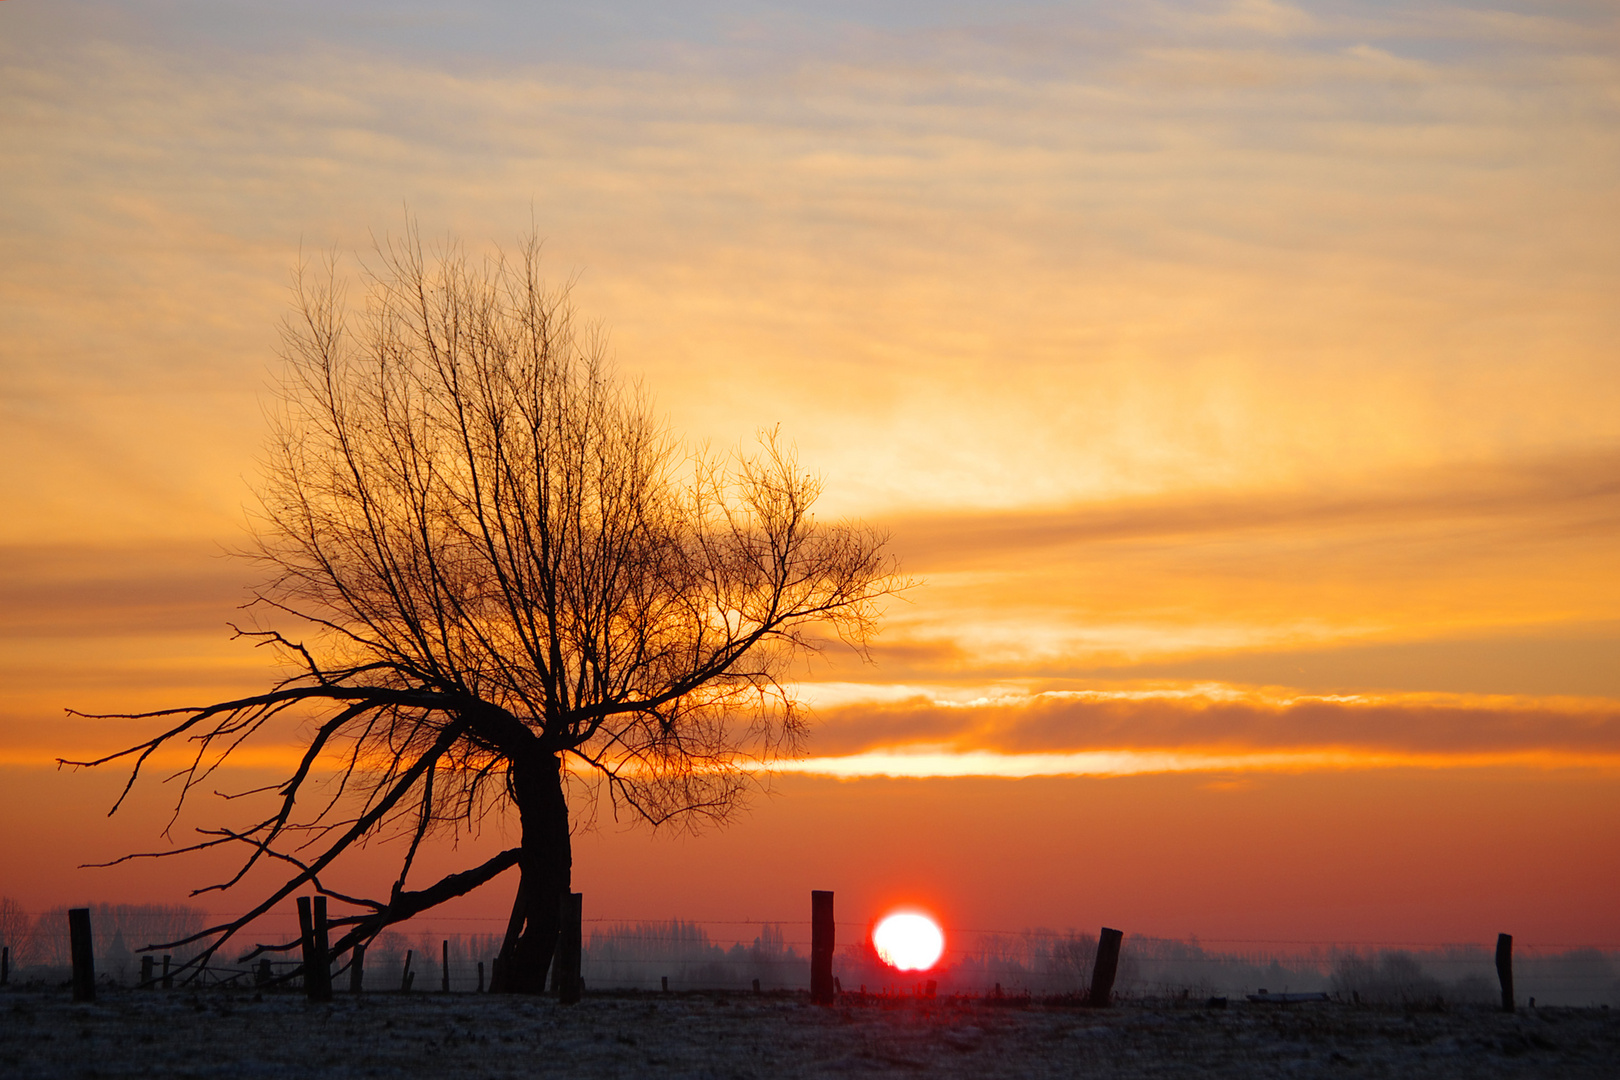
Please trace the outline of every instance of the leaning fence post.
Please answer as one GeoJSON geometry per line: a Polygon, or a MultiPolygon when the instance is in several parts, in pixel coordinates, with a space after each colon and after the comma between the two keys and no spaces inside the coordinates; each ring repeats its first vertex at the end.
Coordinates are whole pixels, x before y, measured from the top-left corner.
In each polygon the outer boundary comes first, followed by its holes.
{"type": "Polygon", "coordinates": [[[1110,1003],[1117,970],[1123,931],[1104,927],[1100,934],[1092,983],[1086,1003],[1092,1007],[1107,1007],[1110,1003]]]}
{"type": "Polygon", "coordinates": [[[578,1003],[582,995],[582,893],[564,893],[561,902],[561,930],[556,961],[559,975],[559,1000],[564,1004],[578,1003]]]}
{"type": "Polygon", "coordinates": [[[365,954],[366,948],[365,943],[357,943],[353,948],[351,956],[349,988],[350,993],[357,994],[362,993],[365,954]]]}
{"type": "Polygon", "coordinates": [[[93,1001],[95,996],[93,951],[91,931],[90,912],[88,908],[69,909],[70,951],[72,971],[72,995],[75,1002],[93,1001]]]}
{"type": "Polygon", "coordinates": [[[835,945],[834,893],[830,891],[812,890],[812,906],[811,985],[811,1000],[817,1004],[832,1004],[834,1000],[832,969],[832,959],[835,945]]]}
{"type": "Polygon", "coordinates": [[[448,992],[450,988],[449,959],[448,940],[442,940],[441,985],[441,992],[448,992]]]}
{"type": "Polygon", "coordinates": [[[1499,933],[1496,946],[1495,963],[1501,987],[1502,1011],[1510,1013],[1515,1011],[1512,968],[1512,935],[1504,933],[1499,933]]]}
{"type": "Polygon", "coordinates": [[[403,993],[411,990],[414,979],[414,974],[411,970],[411,966],[414,950],[407,950],[403,968],[400,988],[403,993]]]}

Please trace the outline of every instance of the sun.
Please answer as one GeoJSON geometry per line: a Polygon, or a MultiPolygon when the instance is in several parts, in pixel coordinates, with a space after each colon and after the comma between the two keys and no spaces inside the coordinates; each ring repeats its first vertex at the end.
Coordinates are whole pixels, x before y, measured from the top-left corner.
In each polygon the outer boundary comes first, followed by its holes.
{"type": "Polygon", "coordinates": [[[922,971],[930,968],[938,961],[944,950],[944,935],[938,924],[928,916],[913,912],[899,912],[888,915],[881,920],[873,931],[872,940],[875,949],[881,959],[898,970],[922,971]]]}

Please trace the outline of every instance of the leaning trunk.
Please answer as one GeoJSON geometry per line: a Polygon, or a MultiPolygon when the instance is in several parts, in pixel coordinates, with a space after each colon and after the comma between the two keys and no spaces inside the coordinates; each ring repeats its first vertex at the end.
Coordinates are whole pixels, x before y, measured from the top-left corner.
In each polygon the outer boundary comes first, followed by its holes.
{"type": "Polygon", "coordinates": [[[571,888],[571,844],[567,806],[562,787],[561,760],[554,754],[513,762],[510,787],[518,808],[522,833],[519,861],[521,877],[506,937],[497,960],[497,973],[491,989],[502,992],[539,994],[545,991],[546,976],[556,954],[561,921],[560,904],[571,888]]]}

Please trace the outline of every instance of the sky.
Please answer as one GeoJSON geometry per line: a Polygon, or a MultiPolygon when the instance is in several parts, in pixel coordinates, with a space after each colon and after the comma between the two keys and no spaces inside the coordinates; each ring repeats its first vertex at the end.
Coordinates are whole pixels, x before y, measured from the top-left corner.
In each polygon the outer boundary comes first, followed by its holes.
{"type": "MultiPolygon", "coordinates": [[[[602,813],[576,839],[576,883],[600,916],[798,919],[809,888],[838,889],[848,919],[908,899],[963,927],[1095,927],[1232,940],[1487,941],[1504,929],[1533,944],[1620,945],[1620,371],[1620,18],[1608,3],[472,3],[53,2],[0,5],[0,819],[0,892],[38,908],[82,899],[176,901],[209,876],[206,863],[76,868],[163,840],[165,788],[106,818],[119,776],[55,770],[55,759],[131,742],[138,727],[63,716],[206,701],[265,685],[276,669],[226,630],[253,572],[223,553],[244,543],[292,269],[329,251],[357,269],[374,241],[406,223],[484,252],[538,229],[550,269],[679,434],[729,447],[775,424],[826,484],[820,512],[877,523],[919,586],[891,605],[870,662],[831,649],[799,687],[817,719],[809,747],[732,826],[697,836],[648,835],[602,813]]],[[[447,870],[500,840],[494,830],[435,850],[447,870]]],[[[506,883],[455,910],[492,920],[510,901],[506,883]]],[[[274,747],[238,765],[244,784],[274,762],[274,747]]]]}

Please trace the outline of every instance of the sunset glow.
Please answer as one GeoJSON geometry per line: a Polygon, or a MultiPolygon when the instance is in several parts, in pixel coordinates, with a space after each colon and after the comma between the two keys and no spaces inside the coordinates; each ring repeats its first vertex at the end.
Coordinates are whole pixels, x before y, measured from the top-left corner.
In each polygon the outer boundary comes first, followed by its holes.
{"type": "Polygon", "coordinates": [[[898,912],[884,917],[873,930],[872,943],[879,957],[886,963],[900,971],[924,971],[933,967],[944,953],[945,941],[941,928],[928,916],[914,912],[898,912]]]}
{"type": "MultiPolygon", "coordinates": [[[[506,4],[278,3],[0,2],[0,440],[0,892],[36,910],[89,898],[182,903],[217,870],[212,853],[90,870],[80,864],[190,843],[250,803],[216,796],[278,784],[326,713],[281,712],[195,790],[200,801],[165,835],[190,744],[163,747],[119,815],[105,817],[127,774],[57,767],[149,736],[158,725],[72,716],[202,704],[260,690],[289,670],[231,630],[275,620],[246,601],[265,568],[225,553],[250,549],[290,272],[333,253],[362,307],[373,243],[415,216],[429,249],[456,237],[473,263],[537,230],[543,264],[674,439],[724,455],[773,427],[821,486],[817,520],[869,522],[918,586],[886,602],[867,651],[828,635],[783,679],[804,721],[719,830],[708,819],[643,831],[597,787],[575,783],[574,876],[593,917],[801,921],[805,891],[836,888],[845,916],[949,897],[951,925],[1279,938],[1612,941],[1620,854],[1620,166],[1620,22],[1609,6],[1179,0],[1148,4],[506,4]]],[[[513,823],[473,814],[425,841],[420,865],[449,873],[510,843],[513,823]]],[[[505,878],[454,908],[499,933],[512,908],[505,878]]],[[[315,764],[328,777],[348,747],[331,744],[315,764]]],[[[203,894],[220,911],[248,906],[234,892],[203,894]]],[[[749,727],[745,707],[714,722],[749,727]]]]}

